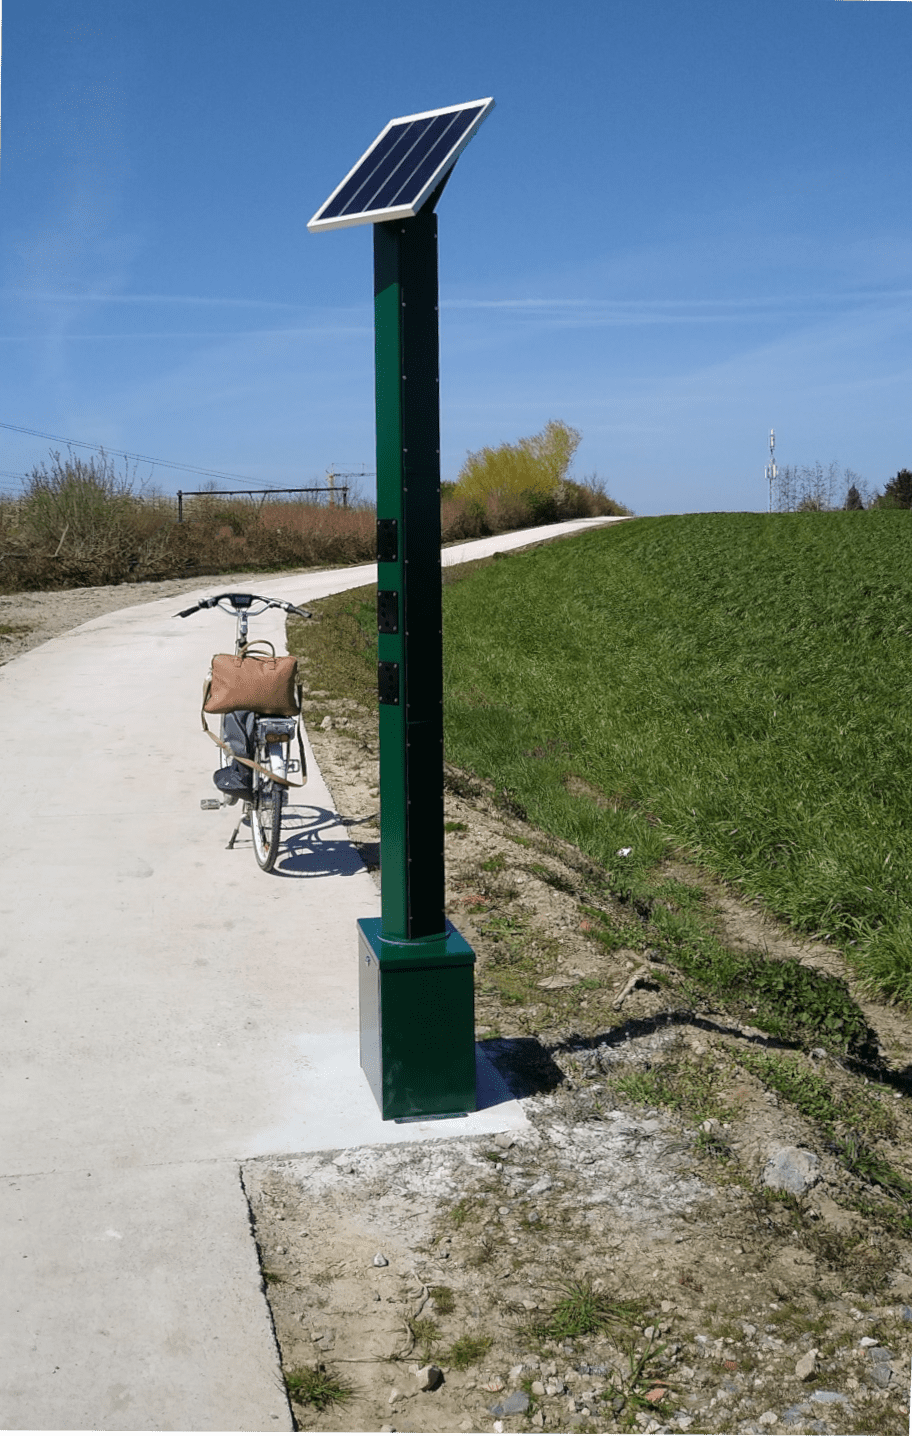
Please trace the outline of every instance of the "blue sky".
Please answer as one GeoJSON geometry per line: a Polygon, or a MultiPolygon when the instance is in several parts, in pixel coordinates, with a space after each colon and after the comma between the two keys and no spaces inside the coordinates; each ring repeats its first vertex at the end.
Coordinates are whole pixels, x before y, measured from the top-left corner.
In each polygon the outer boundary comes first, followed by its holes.
{"type": "MultiPolygon", "coordinates": [[[[453,8],[421,2],[160,0],[142,6],[110,0],[6,0],[2,40],[3,149],[0,164],[0,422],[253,478],[265,485],[318,483],[327,469],[374,468],[372,253],[369,227],[309,235],[305,224],[390,117],[492,95],[497,106],[463,154],[440,204],[442,473],[453,480],[468,451],[531,434],[556,417],[583,433],[573,472],[602,476],[610,492],[640,513],[766,508],[767,432],[775,425],[779,465],[839,461],[877,488],[912,460],[912,108],[909,103],[912,6],[851,0],[564,0],[467,0],[453,8]]],[[[0,427],[0,486],[9,489],[56,444],[0,427]]],[[[151,479],[167,491],[200,486],[193,473],[157,467],[151,479]]]]}

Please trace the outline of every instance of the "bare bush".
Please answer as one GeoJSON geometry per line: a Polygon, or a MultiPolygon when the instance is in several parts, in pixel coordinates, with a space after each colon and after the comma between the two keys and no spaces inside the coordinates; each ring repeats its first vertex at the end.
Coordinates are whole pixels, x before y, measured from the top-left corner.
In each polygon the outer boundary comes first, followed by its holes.
{"type": "Polygon", "coordinates": [[[633,510],[612,498],[607,491],[606,482],[594,472],[579,482],[568,481],[568,487],[575,492],[576,511],[566,517],[633,516],[633,510]]]}
{"type": "Polygon", "coordinates": [[[367,562],[375,558],[376,528],[373,510],[367,507],[328,507],[318,503],[274,502],[262,505],[239,499],[195,504],[188,521],[178,526],[173,541],[180,548],[186,564],[206,573],[241,567],[253,570],[367,562]]]}
{"type": "Polygon", "coordinates": [[[849,468],[840,469],[838,462],[832,461],[825,467],[818,461],[812,466],[783,466],[778,472],[773,493],[773,511],[778,512],[827,512],[838,509],[869,507],[873,499],[869,488],[861,477],[849,468]]]}
{"type": "Polygon", "coordinates": [[[103,451],[89,462],[51,452],[50,465],[42,463],[32,470],[24,493],[16,504],[15,523],[6,527],[0,579],[5,587],[60,587],[117,583],[165,561],[173,516],[170,503],[154,491],[136,493],[135,472],[117,473],[103,451]]]}

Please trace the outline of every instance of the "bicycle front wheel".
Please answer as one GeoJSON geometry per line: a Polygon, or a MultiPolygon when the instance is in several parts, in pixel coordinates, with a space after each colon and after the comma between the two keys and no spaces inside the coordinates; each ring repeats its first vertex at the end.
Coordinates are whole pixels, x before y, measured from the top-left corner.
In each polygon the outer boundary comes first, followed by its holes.
{"type": "Polygon", "coordinates": [[[282,805],[282,786],[264,779],[260,774],[255,773],[254,797],[250,807],[250,819],[255,855],[259,866],[266,872],[271,871],[275,863],[280,841],[282,805]]]}

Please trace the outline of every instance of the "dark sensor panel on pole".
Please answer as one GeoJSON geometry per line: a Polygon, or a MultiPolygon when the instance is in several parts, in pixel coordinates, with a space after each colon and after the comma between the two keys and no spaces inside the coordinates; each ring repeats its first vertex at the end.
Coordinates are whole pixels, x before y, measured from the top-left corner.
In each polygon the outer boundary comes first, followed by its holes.
{"type": "Polygon", "coordinates": [[[414,217],[448,175],[461,152],[495,104],[490,98],[391,120],[347,176],[309,222],[309,232],[414,217]]]}

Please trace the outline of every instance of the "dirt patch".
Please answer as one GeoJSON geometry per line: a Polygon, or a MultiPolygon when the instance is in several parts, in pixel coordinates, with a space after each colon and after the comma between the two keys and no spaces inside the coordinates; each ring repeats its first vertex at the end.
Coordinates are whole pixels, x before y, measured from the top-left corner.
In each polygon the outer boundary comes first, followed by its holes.
{"type": "Polygon", "coordinates": [[[885,1269],[864,1271],[865,1248],[853,1290],[837,1257],[864,1239],[840,1235],[824,1178],[800,1218],[787,1202],[762,1199],[748,1182],[723,1181],[689,1136],[659,1112],[614,1107],[608,1085],[569,1080],[557,1095],[525,1100],[531,1128],[520,1135],[357,1150],[246,1164],[244,1174],[285,1373],[321,1370],[348,1389],[348,1399],[321,1411],[294,1403],[298,1428],[355,1431],[625,1430],[905,1432],[911,1330],[897,1286],[911,1282],[907,1268],[897,1274],[888,1300],[885,1269]],[[424,1389],[428,1364],[441,1372],[434,1389],[424,1389]],[[890,1353],[876,1368],[870,1350],[890,1353]]]}

